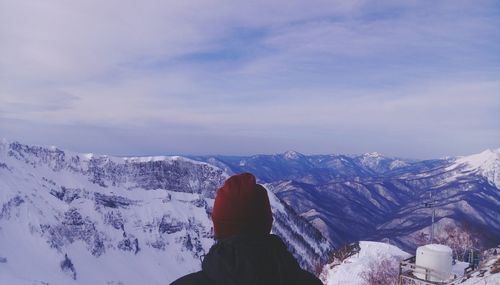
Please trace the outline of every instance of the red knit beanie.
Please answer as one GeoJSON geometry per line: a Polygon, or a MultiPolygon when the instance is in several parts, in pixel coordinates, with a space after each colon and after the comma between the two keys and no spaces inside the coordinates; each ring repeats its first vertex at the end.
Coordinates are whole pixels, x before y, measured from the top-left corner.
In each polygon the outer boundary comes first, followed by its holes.
{"type": "Polygon", "coordinates": [[[245,233],[248,234],[269,234],[270,232],[273,220],[270,204],[267,193],[264,187],[256,183],[255,177],[249,173],[241,173],[243,174],[234,175],[227,179],[222,187],[217,191],[212,214],[212,220],[214,224],[214,230],[216,239],[224,239],[233,235],[245,233]]]}

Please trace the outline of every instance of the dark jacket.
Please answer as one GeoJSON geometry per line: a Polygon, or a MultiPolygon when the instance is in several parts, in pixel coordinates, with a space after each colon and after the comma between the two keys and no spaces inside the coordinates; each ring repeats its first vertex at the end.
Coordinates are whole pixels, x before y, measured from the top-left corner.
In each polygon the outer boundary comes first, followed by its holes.
{"type": "Polygon", "coordinates": [[[282,240],[277,235],[255,236],[242,235],[240,236],[234,236],[216,243],[205,257],[202,263],[202,271],[187,275],[173,282],[171,285],[289,285],[322,285],[322,282],[312,274],[301,269],[294,257],[290,254],[282,240]]]}

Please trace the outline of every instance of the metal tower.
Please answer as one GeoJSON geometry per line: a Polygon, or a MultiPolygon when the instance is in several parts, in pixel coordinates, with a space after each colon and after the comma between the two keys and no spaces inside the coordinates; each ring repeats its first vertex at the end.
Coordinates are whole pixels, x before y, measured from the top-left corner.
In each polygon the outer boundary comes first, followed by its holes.
{"type": "Polygon", "coordinates": [[[426,208],[427,207],[430,207],[432,211],[432,215],[430,231],[430,242],[428,243],[432,244],[434,240],[434,231],[435,213],[435,209],[434,204],[435,206],[435,201],[432,195],[432,193],[433,192],[429,191],[429,202],[425,203],[426,208]]]}

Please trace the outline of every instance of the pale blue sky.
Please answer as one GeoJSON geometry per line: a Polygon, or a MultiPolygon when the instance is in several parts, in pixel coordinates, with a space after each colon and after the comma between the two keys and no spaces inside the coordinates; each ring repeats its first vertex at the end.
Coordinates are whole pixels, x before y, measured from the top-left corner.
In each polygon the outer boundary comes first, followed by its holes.
{"type": "Polygon", "coordinates": [[[155,154],[237,154],[274,153],[291,149],[306,153],[358,153],[376,151],[393,156],[424,158],[475,153],[487,148],[500,148],[500,1],[361,1],[187,1],[136,0],[132,1],[18,1],[0,0],[0,137],[34,144],[55,145],[76,151],[128,155],[155,154]]]}

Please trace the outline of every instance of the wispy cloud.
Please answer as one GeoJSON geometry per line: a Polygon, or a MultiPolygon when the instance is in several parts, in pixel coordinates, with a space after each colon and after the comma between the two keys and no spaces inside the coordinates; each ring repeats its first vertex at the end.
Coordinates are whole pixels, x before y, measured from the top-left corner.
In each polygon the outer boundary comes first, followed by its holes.
{"type": "Polygon", "coordinates": [[[119,153],[254,153],[282,151],[291,148],[306,152],[360,152],[376,150],[390,154],[423,157],[474,152],[483,148],[497,146],[500,139],[500,122],[496,119],[500,104],[500,53],[500,5],[495,1],[316,1],[241,1],[126,1],[16,1],[0,0],[0,134],[34,142],[57,144],[74,148],[119,153]],[[103,138],[99,144],[82,139],[87,136],[103,138]],[[54,136],[49,139],[36,140],[45,132],[54,136]]]}

